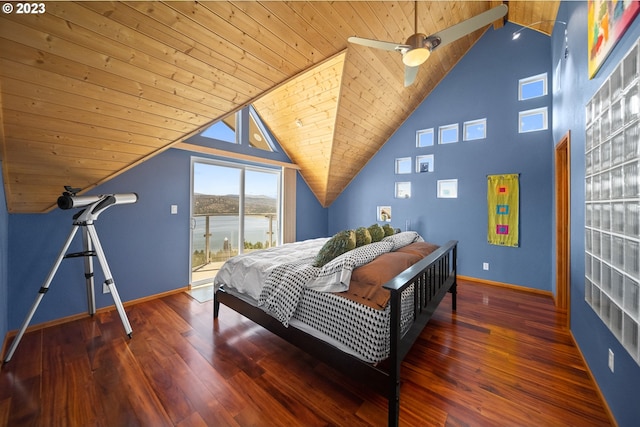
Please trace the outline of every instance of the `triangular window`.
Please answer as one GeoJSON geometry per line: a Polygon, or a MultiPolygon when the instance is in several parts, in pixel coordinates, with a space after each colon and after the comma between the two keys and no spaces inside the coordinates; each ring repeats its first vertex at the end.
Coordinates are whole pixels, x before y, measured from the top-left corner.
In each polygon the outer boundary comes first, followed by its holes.
{"type": "Polygon", "coordinates": [[[204,137],[224,142],[247,145],[258,149],[271,152],[275,151],[270,136],[256,111],[250,106],[215,123],[205,130],[200,135],[204,137]]]}

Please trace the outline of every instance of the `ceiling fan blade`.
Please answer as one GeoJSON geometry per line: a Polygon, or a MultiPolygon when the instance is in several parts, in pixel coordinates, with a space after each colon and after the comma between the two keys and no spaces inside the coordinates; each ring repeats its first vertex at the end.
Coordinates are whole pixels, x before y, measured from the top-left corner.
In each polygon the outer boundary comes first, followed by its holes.
{"type": "Polygon", "coordinates": [[[409,46],[392,42],[381,41],[352,36],[348,38],[348,42],[352,43],[374,48],[386,50],[391,51],[399,51],[404,48],[409,48],[409,46]]]}
{"type": "Polygon", "coordinates": [[[419,66],[412,67],[408,66],[405,66],[405,70],[404,87],[408,87],[412,85],[414,82],[416,78],[419,68],[419,66]]]}
{"type": "Polygon", "coordinates": [[[452,42],[490,24],[495,21],[505,16],[508,10],[506,5],[503,4],[498,6],[459,23],[429,36],[430,37],[436,37],[440,39],[440,43],[436,47],[442,46],[452,42]]]}

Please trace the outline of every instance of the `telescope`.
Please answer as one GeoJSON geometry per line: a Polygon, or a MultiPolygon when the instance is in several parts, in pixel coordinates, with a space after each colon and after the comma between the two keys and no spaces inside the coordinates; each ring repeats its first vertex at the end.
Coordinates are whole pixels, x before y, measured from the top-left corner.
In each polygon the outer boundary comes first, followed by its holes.
{"type": "Polygon", "coordinates": [[[120,204],[129,204],[136,203],[138,199],[138,195],[135,193],[107,194],[91,196],[78,196],[77,193],[81,190],[78,188],[73,188],[69,186],[65,186],[65,191],[57,200],[57,204],[60,209],[66,210],[74,208],[83,208],[88,206],[92,206],[91,213],[96,215],[108,207],[120,204]]]}
{"type": "Polygon", "coordinates": [[[137,203],[138,197],[136,193],[108,194],[93,196],[78,196],[77,193],[82,189],[65,186],[65,190],[57,201],[59,208],[65,210],[75,208],[84,208],[76,213],[73,217],[73,227],[47,278],[39,290],[38,295],[13,342],[4,360],[6,364],[13,355],[44,295],[47,291],[63,259],[67,258],[84,257],[85,261],[85,277],[87,289],[88,309],[90,316],[96,313],[94,283],[93,264],[92,257],[97,257],[103,271],[105,279],[104,286],[107,287],[113,298],[117,310],[127,334],[131,339],[132,329],[117,290],[95,228],[94,223],[100,213],[113,205],[137,203]],[[66,253],[70,246],[75,235],[82,227],[83,252],[66,253]]]}

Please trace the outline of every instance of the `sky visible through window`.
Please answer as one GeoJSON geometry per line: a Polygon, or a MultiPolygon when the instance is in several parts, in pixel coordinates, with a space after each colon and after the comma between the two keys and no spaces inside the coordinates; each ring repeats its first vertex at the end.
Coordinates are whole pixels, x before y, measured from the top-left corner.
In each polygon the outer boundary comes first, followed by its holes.
{"type": "Polygon", "coordinates": [[[214,124],[200,134],[205,137],[224,141],[232,143],[235,143],[235,131],[230,127],[223,121],[219,121],[214,124]]]}
{"type": "MultiPolygon", "coordinates": [[[[240,174],[241,170],[233,167],[215,166],[209,164],[196,162],[194,165],[194,193],[198,194],[219,195],[238,194],[239,190],[240,174]]],[[[278,174],[261,172],[252,170],[247,170],[245,174],[245,190],[247,195],[261,195],[276,198],[278,187],[278,174]]]]}

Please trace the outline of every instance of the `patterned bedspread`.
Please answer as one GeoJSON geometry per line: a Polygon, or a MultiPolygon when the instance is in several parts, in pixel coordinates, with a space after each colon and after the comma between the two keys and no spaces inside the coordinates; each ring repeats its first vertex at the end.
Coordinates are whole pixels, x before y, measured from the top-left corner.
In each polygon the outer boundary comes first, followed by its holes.
{"type": "Polygon", "coordinates": [[[348,290],[351,274],[354,269],[371,261],[383,254],[423,239],[416,232],[405,232],[384,238],[383,241],[370,244],[352,250],[336,258],[322,267],[316,267],[312,265],[314,258],[310,257],[300,259],[275,266],[270,271],[258,299],[258,306],[275,317],[287,327],[300,301],[304,288],[311,289],[322,292],[342,292],[348,290]]]}

